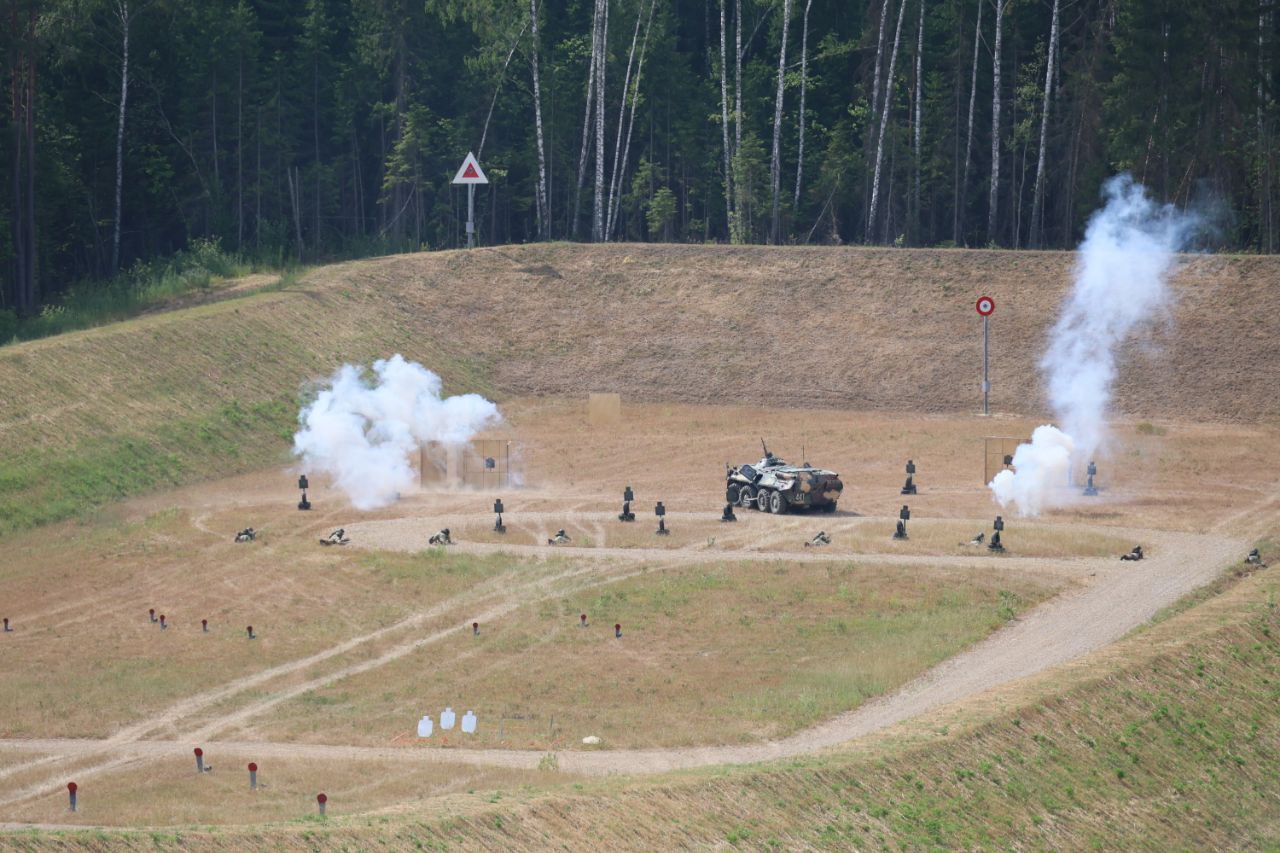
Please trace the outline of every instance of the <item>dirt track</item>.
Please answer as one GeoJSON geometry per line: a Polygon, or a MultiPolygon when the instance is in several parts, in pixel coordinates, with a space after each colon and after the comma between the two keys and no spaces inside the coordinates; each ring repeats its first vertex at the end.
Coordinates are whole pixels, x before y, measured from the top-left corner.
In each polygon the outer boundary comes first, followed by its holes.
{"type": "MultiPolygon", "coordinates": [[[[557,754],[558,767],[566,772],[592,775],[654,773],[692,767],[755,762],[816,752],[875,732],[930,710],[1079,657],[1118,639],[1179,597],[1211,580],[1222,567],[1239,558],[1245,543],[1234,538],[1146,531],[1142,534],[1156,555],[1136,565],[1109,560],[1074,560],[1070,571],[1089,578],[1088,585],[1048,602],[971,649],[937,667],[895,693],[791,737],[764,744],[644,750],[563,751],[557,754]]],[[[182,730],[182,721],[221,698],[262,683],[286,670],[303,671],[338,653],[338,649],[223,686],[105,739],[40,739],[3,741],[3,747],[47,756],[11,767],[0,776],[69,759],[91,759],[91,764],[76,771],[81,779],[138,762],[182,752],[194,737],[212,754],[251,756],[256,758],[312,757],[462,763],[535,769],[546,753],[538,751],[366,747],[210,740],[217,732],[264,711],[286,698],[438,641],[462,627],[405,642],[356,667],[342,667],[242,708],[234,717],[195,729],[182,730]],[[146,738],[147,733],[174,726],[184,733],[176,740],[146,738]]],[[[618,578],[618,569],[602,571],[595,567],[605,549],[583,549],[588,565],[578,572],[564,572],[588,585],[618,578]]],[[[483,613],[492,619],[512,608],[534,590],[512,590],[483,613]]],[[[0,805],[10,805],[48,790],[44,781],[0,796],[0,805]]],[[[424,615],[341,645],[344,650],[425,620],[424,615]]],[[[661,552],[669,565],[688,561],[690,554],[661,552]]],[[[1012,558],[1015,565],[1054,562],[1012,558]]],[[[955,558],[956,564],[982,562],[955,558]]],[[[776,555],[759,554],[754,557],[776,559],[776,555]]]]}
{"type": "MultiPolygon", "coordinates": [[[[446,640],[469,628],[450,626],[450,611],[487,622],[532,604],[664,568],[714,562],[852,560],[872,566],[928,564],[961,574],[999,568],[1066,580],[1068,591],[893,693],[788,738],[745,745],[633,750],[561,750],[557,766],[567,774],[647,773],[808,754],[849,741],[1095,651],[1120,637],[1181,596],[1208,582],[1249,548],[1244,536],[1272,528],[1280,500],[1272,469],[1265,465],[1276,437],[1247,430],[1223,440],[1220,427],[1171,426],[1169,436],[1125,438],[1147,460],[1163,449],[1174,457],[1162,466],[1130,463],[1102,499],[1067,509],[1042,523],[1049,529],[1112,534],[1143,543],[1151,557],[1138,565],[1108,559],[919,555],[795,550],[815,525],[875,528],[887,535],[900,500],[901,456],[928,460],[922,493],[911,500],[919,518],[985,526],[993,505],[975,479],[972,448],[991,427],[986,422],[916,417],[908,429],[898,417],[819,412],[799,425],[787,410],[755,412],[748,423],[735,408],[628,406],[626,421],[607,430],[584,429],[578,407],[534,402],[512,413],[512,433],[524,442],[525,473],[531,485],[505,497],[512,516],[533,542],[571,524],[605,545],[623,535],[608,509],[627,480],[646,501],[666,496],[676,534],[661,548],[651,547],[647,528],[635,547],[550,548],[532,544],[465,544],[460,549],[551,558],[527,577],[505,573],[451,596],[424,601],[395,623],[353,635],[242,677],[227,678],[98,739],[50,738],[0,741],[0,752],[26,754],[0,767],[0,816],[10,816],[18,803],[50,795],[73,770],[78,780],[187,754],[194,740],[209,752],[255,760],[278,758],[359,758],[396,763],[431,762],[536,768],[547,752],[279,742],[252,732],[282,702],[417,652],[445,654],[446,640]],[[852,473],[841,512],[833,517],[744,515],[737,525],[718,525],[721,460],[754,448],[761,430],[789,452],[806,444],[816,460],[852,473]],[[691,488],[674,495],[665,471],[690,471],[691,488]],[[821,444],[803,430],[820,420],[821,444]],[[664,466],[651,465],[653,448],[661,448],[664,466]]],[[[262,518],[272,537],[314,544],[316,532],[345,524],[356,543],[347,549],[324,549],[323,558],[353,562],[361,547],[416,551],[439,526],[488,528],[493,493],[425,491],[356,522],[350,509],[330,494],[312,493],[318,508],[303,518],[292,510],[294,474],[273,470],[138,501],[130,511],[141,517],[176,506],[186,512],[204,571],[223,578],[251,552],[228,552],[224,540],[231,520],[262,518]]],[[[77,632],[97,599],[90,585],[73,595],[49,596],[34,579],[25,618],[77,632]]],[[[193,562],[186,559],[136,577],[150,598],[193,562]]],[[[266,595],[290,595],[302,575],[267,572],[261,580],[266,595]]]]}

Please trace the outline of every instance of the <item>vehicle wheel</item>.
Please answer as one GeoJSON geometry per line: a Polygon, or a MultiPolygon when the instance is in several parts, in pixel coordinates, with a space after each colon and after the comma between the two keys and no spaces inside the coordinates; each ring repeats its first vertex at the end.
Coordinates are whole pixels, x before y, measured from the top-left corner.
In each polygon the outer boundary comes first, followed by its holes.
{"type": "Polygon", "coordinates": [[[726,499],[729,504],[737,504],[740,496],[740,488],[735,484],[727,486],[726,495],[726,499]]]}
{"type": "Polygon", "coordinates": [[[835,513],[837,506],[836,502],[829,502],[822,506],[822,511],[826,513],[835,513]]]}
{"type": "Polygon", "coordinates": [[[758,492],[757,499],[757,507],[760,511],[765,512],[769,511],[771,490],[766,489],[762,489],[758,492]]]}
{"type": "Polygon", "coordinates": [[[755,507],[756,497],[753,487],[748,486],[742,486],[739,492],[739,498],[738,503],[744,509],[755,507]]]}
{"type": "Polygon", "coordinates": [[[776,491],[771,493],[769,507],[771,512],[778,515],[785,514],[788,507],[786,499],[781,493],[776,491]]]}

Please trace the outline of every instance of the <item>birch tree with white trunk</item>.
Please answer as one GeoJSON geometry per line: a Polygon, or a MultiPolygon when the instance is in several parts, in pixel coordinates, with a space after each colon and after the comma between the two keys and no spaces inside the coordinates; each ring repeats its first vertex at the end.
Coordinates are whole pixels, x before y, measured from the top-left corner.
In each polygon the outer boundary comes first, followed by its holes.
{"type": "Polygon", "coordinates": [[[609,186],[605,209],[605,239],[611,230],[613,204],[619,178],[619,162],[622,151],[622,141],[630,92],[631,78],[642,23],[644,19],[643,2],[637,6],[635,25],[624,76],[624,83],[619,105],[614,152],[609,178],[609,186]]]}
{"type": "Polygon", "coordinates": [[[743,56],[742,39],[742,0],[735,0],[735,103],[734,118],[735,128],[734,155],[736,155],[741,146],[743,112],[742,105],[742,60],[743,56]]]}
{"type": "Polygon", "coordinates": [[[997,236],[1000,166],[1001,75],[1003,15],[1005,0],[996,0],[995,37],[993,55],[992,133],[991,148],[991,178],[989,192],[987,235],[988,242],[994,244],[997,236]]]}
{"type": "Polygon", "coordinates": [[[617,221],[625,178],[639,97],[639,91],[652,22],[657,0],[651,0],[645,27],[645,34],[642,42],[636,69],[636,76],[631,92],[631,102],[619,173],[617,177],[617,189],[616,194],[611,191],[610,207],[606,227],[606,237],[610,239],[617,221]]]}
{"type": "Polygon", "coordinates": [[[569,231],[571,237],[577,235],[580,214],[581,198],[586,178],[586,169],[595,99],[595,91],[599,46],[599,31],[601,23],[603,0],[595,0],[593,14],[592,37],[592,49],[589,65],[580,154],[577,172],[577,191],[574,196],[573,217],[569,231]]]}
{"type": "Polygon", "coordinates": [[[595,111],[596,122],[595,189],[593,199],[593,215],[592,240],[600,243],[604,238],[604,204],[605,200],[604,179],[605,151],[605,78],[607,49],[608,5],[607,0],[601,0],[602,11],[597,64],[596,106],[595,111]]]}
{"type": "Polygon", "coordinates": [[[122,219],[122,200],[124,145],[129,84],[129,57],[132,14],[129,0],[116,0],[114,9],[121,28],[121,80],[116,140],[114,220],[111,269],[113,274],[118,273],[119,269],[122,219]]]}
{"type": "MultiPolygon", "coordinates": [[[[878,129],[882,63],[886,23],[890,0],[882,0],[880,17],[877,38],[877,48],[874,66],[871,105],[871,124],[865,147],[868,153],[868,176],[872,168],[870,153],[870,142],[875,139],[878,129]]],[[[867,190],[866,207],[870,207],[870,181],[866,184],[867,190]]]]}
{"type": "Polygon", "coordinates": [[[866,242],[871,242],[877,217],[880,184],[882,171],[884,143],[889,114],[891,109],[896,59],[900,43],[901,30],[907,4],[907,0],[902,0],[899,12],[893,45],[885,80],[885,87],[877,143],[874,160],[874,171],[871,197],[865,236],[866,242]]]}
{"type": "Polygon", "coordinates": [[[801,71],[799,105],[797,166],[794,193],[793,206],[798,208],[800,202],[804,156],[804,151],[806,120],[807,68],[807,44],[809,24],[809,15],[813,0],[806,0],[802,29],[801,71]]]}
{"type": "Polygon", "coordinates": [[[1059,36],[1059,12],[1060,0],[1054,0],[1052,10],[1051,23],[1042,109],[1037,165],[1033,196],[1032,222],[1029,243],[1032,248],[1038,248],[1042,241],[1043,215],[1043,206],[1046,165],[1047,131],[1051,109],[1051,98],[1054,86],[1056,53],[1059,36]]]}
{"type": "Polygon", "coordinates": [[[971,76],[965,152],[963,167],[963,179],[955,206],[956,210],[953,239],[956,244],[960,245],[965,219],[963,212],[967,201],[976,107],[976,90],[978,63],[981,41],[981,31],[982,9],[987,0],[978,0],[975,29],[973,59],[971,76]]]}
{"type": "Polygon", "coordinates": [[[918,33],[916,57],[913,128],[913,153],[914,167],[911,212],[911,225],[914,239],[920,214],[921,180],[922,122],[922,70],[925,9],[925,0],[921,0],[919,11],[918,33]]]}
{"type": "Polygon", "coordinates": [[[734,222],[732,156],[729,137],[727,44],[726,21],[726,0],[720,0],[720,68],[721,112],[724,170],[724,186],[727,234],[731,241],[735,230],[734,222]]]}
{"type": "Polygon", "coordinates": [[[770,170],[772,198],[770,241],[776,244],[780,239],[780,215],[779,211],[781,156],[780,147],[785,84],[786,60],[786,52],[789,33],[789,23],[791,11],[791,0],[783,0],[783,16],[776,87],[771,163],[770,170]]]}
{"type": "Polygon", "coordinates": [[[536,225],[539,239],[547,239],[550,222],[550,211],[547,187],[547,175],[541,100],[539,64],[539,39],[538,22],[539,12],[537,0],[530,0],[530,23],[532,31],[532,41],[530,58],[534,105],[538,167],[539,172],[535,203],[537,212],[536,225]]]}

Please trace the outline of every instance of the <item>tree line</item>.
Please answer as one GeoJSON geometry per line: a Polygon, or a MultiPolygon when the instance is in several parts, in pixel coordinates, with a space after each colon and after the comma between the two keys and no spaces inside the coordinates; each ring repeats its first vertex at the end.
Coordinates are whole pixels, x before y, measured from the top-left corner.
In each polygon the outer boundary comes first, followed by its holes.
{"type": "Polygon", "coordinates": [[[700,0],[6,0],[10,104],[0,167],[10,170],[0,209],[8,227],[0,308],[29,316],[73,282],[103,279],[202,239],[243,257],[281,263],[465,244],[466,194],[448,182],[468,149],[476,152],[492,183],[477,192],[477,230],[481,244],[561,239],[1046,247],[1073,246],[1105,176],[1126,169],[1165,201],[1217,205],[1221,247],[1270,253],[1276,246],[1273,70],[1276,65],[1274,0],[700,0]]]}

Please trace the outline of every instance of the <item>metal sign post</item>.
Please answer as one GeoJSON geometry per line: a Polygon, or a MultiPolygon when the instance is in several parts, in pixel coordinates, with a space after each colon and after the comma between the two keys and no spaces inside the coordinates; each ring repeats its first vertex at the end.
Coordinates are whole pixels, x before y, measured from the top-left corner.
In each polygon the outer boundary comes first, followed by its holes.
{"type": "Polygon", "coordinates": [[[488,180],[473,153],[469,152],[456,174],[452,182],[454,184],[466,184],[468,192],[468,209],[466,226],[467,248],[473,248],[474,244],[475,225],[474,208],[474,193],[476,184],[488,184],[488,180]]]}
{"type": "Polygon", "coordinates": [[[982,383],[983,399],[983,416],[989,415],[989,318],[995,309],[995,304],[992,298],[984,296],[978,299],[976,303],[976,310],[983,318],[983,379],[982,383]]]}

